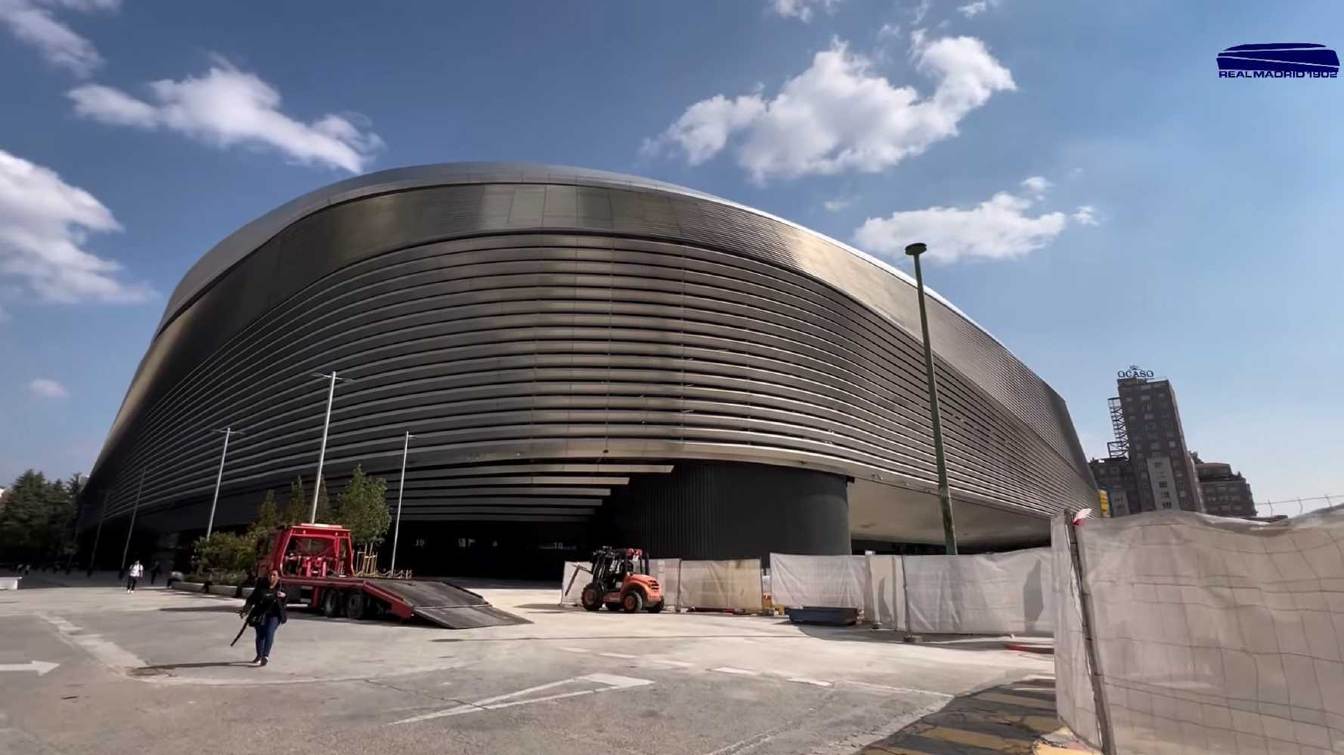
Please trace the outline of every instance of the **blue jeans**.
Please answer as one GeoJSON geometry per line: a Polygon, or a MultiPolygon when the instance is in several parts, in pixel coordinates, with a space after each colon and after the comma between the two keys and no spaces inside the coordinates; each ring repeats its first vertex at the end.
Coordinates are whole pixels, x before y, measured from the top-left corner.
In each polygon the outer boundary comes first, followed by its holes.
{"type": "Polygon", "coordinates": [[[273,645],[275,633],[279,625],[279,617],[272,615],[268,615],[255,628],[256,635],[255,640],[256,655],[260,658],[267,658],[273,645]]]}

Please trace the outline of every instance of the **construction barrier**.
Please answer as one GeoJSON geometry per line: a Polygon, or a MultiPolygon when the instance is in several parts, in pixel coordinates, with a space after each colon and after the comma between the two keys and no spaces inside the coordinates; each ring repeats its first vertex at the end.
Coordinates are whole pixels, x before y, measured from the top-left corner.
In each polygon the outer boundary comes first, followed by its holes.
{"type": "Polygon", "coordinates": [[[590,562],[576,562],[566,561],[564,565],[562,575],[560,604],[565,605],[578,605],[583,588],[591,581],[590,562]]]}
{"type": "Polygon", "coordinates": [[[649,567],[650,575],[659,582],[663,592],[665,609],[677,608],[682,605],[680,597],[680,579],[681,559],[649,559],[649,567]]]}
{"type": "Polygon", "coordinates": [[[763,606],[762,572],[759,558],[742,560],[680,561],[678,595],[680,608],[705,609],[759,611],[763,606]]]}
{"type": "Polygon", "coordinates": [[[772,553],[770,557],[771,599],[776,606],[795,607],[811,606],[828,607],[864,608],[868,597],[868,567],[865,556],[815,556],[772,553]]]}
{"type": "Polygon", "coordinates": [[[907,627],[905,576],[902,557],[895,555],[869,555],[864,557],[866,563],[868,584],[867,599],[863,607],[865,619],[871,625],[895,629],[907,627]]]}
{"type": "MultiPolygon", "coordinates": [[[[839,607],[860,609],[869,624],[910,632],[964,634],[1050,634],[1054,625],[1051,549],[1041,548],[1008,553],[961,556],[813,556],[771,553],[770,594],[774,605],[784,607],[839,607]]],[[[650,573],[661,582],[667,607],[754,611],[762,609],[765,579],[757,559],[705,561],[650,559],[650,573]]],[[[588,583],[587,562],[566,562],[562,578],[562,604],[577,604],[583,587],[588,583]]]]}
{"type": "Polygon", "coordinates": [[[1051,551],[1048,547],[1003,553],[961,555],[907,556],[902,558],[906,596],[907,630],[914,633],[979,634],[1052,634],[1054,625],[1051,551]]]}
{"type": "Polygon", "coordinates": [[[1089,519],[1071,530],[1078,546],[1076,563],[1070,552],[1069,524],[1055,522],[1056,564],[1078,564],[1082,574],[1070,571],[1056,608],[1061,631],[1056,643],[1058,705],[1061,718],[1087,742],[1108,752],[1187,753],[1344,752],[1344,514],[1336,509],[1267,525],[1171,510],[1105,520],[1089,519]],[[1094,677],[1090,676],[1089,651],[1096,660],[1094,677]]]}
{"type": "Polygon", "coordinates": [[[1051,634],[1054,623],[1051,549],[1040,548],[1001,554],[945,556],[803,556],[771,553],[772,597],[775,605],[860,608],[867,623],[911,632],[958,634],[1051,634]]]}

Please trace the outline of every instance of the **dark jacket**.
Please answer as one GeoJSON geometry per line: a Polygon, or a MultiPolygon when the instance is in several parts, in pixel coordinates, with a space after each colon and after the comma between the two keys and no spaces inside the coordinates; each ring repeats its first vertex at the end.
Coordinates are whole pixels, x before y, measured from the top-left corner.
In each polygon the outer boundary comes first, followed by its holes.
{"type": "Polygon", "coordinates": [[[282,624],[287,622],[286,599],[279,597],[277,593],[288,593],[288,589],[282,581],[277,583],[276,588],[270,588],[268,578],[262,577],[257,580],[251,593],[244,604],[243,610],[248,612],[249,624],[260,624],[267,616],[276,616],[282,624]]]}

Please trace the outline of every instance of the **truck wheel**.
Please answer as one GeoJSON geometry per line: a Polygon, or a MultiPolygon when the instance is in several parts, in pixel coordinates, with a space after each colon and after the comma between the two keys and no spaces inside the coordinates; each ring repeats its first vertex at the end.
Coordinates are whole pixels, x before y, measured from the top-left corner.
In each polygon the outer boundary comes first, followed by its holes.
{"type": "Polygon", "coordinates": [[[601,596],[601,591],[595,583],[585,586],[580,597],[580,602],[583,608],[588,611],[598,611],[602,606],[601,596]]]}
{"type": "Polygon", "coordinates": [[[322,592],[321,605],[321,611],[324,616],[328,618],[332,618],[336,617],[340,614],[341,604],[339,591],[328,588],[322,592]]]}
{"type": "Polygon", "coordinates": [[[650,613],[658,613],[663,610],[665,605],[665,601],[661,601],[646,608],[646,611],[650,613]]]}
{"type": "Polygon", "coordinates": [[[611,612],[617,612],[623,609],[620,602],[611,602],[605,604],[606,608],[611,612]]]}
{"type": "Polygon", "coordinates": [[[643,596],[637,589],[632,589],[622,597],[621,606],[625,613],[637,613],[644,609],[644,601],[643,596]]]}
{"type": "Polygon", "coordinates": [[[346,595],[345,602],[345,617],[355,620],[360,620],[364,618],[366,605],[366,600],[364,594],[358,591],[351,591],[346,595]]]}

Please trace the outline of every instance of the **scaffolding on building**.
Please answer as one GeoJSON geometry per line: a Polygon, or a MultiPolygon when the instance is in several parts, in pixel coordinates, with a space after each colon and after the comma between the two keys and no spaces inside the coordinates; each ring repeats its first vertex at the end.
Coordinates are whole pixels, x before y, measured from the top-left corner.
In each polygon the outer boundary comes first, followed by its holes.
{"type": "Polygon", "coordinates": [[[1108,454],[1110,458],[1129,458],[1129,444],[1120,397],[1111,397],[1108,402],[1113,433],[1115,440],[1107,443],[1108,454]]]}

